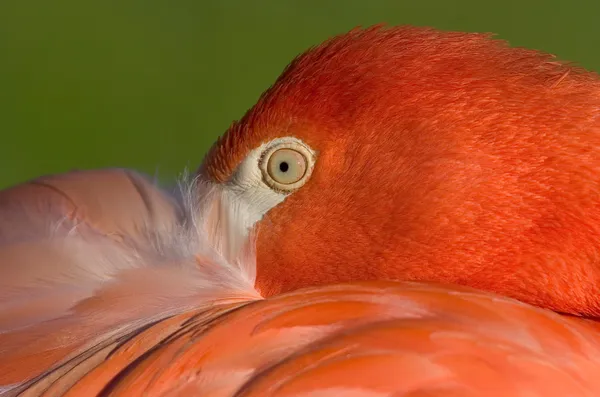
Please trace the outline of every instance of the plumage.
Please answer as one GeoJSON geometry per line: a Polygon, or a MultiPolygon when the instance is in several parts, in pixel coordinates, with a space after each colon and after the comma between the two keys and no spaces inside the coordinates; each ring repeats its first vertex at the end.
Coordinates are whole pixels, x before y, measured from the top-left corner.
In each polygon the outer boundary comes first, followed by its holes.
{"type": "Polygon", "coordinates": [[[471,290],[413,283],[367,282],[307,289],[249,303],[224,303],[207,310],[192,310],[139,328],[120,338],[110,337],[30,385],[29,395],[51,396],[108,395],[238,396],[330,396],[345,395],[368,396],[546,396],[595,396],[600,388],[600,335],[592,324],[573,318],[567,318],[514,301],[471,290]]]}
{"type": "Polygon", "coordinates": [[[548,54],[508,46],[505,42],[483,35],[404,27],[359,29],[334,38],[298,57],[241,120],[233,124],[206,158],[200,172],[211,180],[227,184],[249,150],[280,136],[293,136],[304,141],[318,153],[314,172],[305,185],[268,213],[264,222],[259,223],[257,286],[265,296],[305,286],[363,279],[435,280],[489,290],[561,312],[591,316],[600,315],[600,262],[600,185],[597,176],[600,171],[600,80],[597,74],[558,61],[548,54]]]}
{"type": "Polygon", "coordinates": [[[139,173],[121,169],[82,171],[42,177],[0,192],[0,396],[12,396],[309,396],[413,397],[494,396],[595,397],[600,391],[599,263],[599,206],[600,80],[597,75],[534,51],[513,48],[488,36],[410,27],[373,27],[335,37],[297,57],[256,104],[217,141],[194,176],[184,176],[177,187],[168,191],[139,173]]]}
{"type": "MultiPolygon", "coordinates": [[[[236,229],[225,224],[212,225],[211,220],[221,201],[210,197],[218,191],[198,184],[185,183],[176,196],[160,189],[143,176],[126,170],[84,171],[46,177],[0,192],[1,236],[0,247],[0,384],[14,384],[37,375],[80,350],[109,338],[115,338],[158,320],[186,310],[204,308],[221,301],[236,301],[262,298],[254,289],[254,260],[251,241],[238,257],[229,257],[226,248],[220,241],[236,242],[236,229]],[[199,208],[199,203],[206,203],[207,210],[199,208]]],[[[229,215],[221,210],[217,217],[225,223],[229,215]]]]}

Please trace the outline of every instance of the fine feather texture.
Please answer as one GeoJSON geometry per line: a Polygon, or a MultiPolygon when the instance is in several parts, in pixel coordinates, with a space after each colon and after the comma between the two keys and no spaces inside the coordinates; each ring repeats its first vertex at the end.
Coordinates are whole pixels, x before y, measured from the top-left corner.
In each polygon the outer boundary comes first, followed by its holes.
{"type": "Polygon", "coordinates": [[[24,381],[52,367],[57,361],[94,341],[114,337],[171,315],[195,308],[211,307],[217,303],[249,301],[262,298],[254,289],[255,269],[253,239],[237,220],[245,215],[220,192],[220,188],[194,178],[184,177],[174,195],[168,194],[141,176],[124,169],[80,172],[43,178],[0,193],[0,357],[0,384],[10,384],[24,381]],[[12,363],[13,358],[19,361],[21,370],[30,362],[28,373],[19,372],[12,363]]]}
{"type": "Polygon", "coordinates": [[[249,152],[263,143],[282,136],[300,138],[318,154],[311,180],[270,211],[258,227],[257,254],[257,288],[265,297],[307,286],[357,280],[408,280],[453,283],[491,291],[556,311],[583,316],[600,317],[600,82],[598,75],[538,51],[513,47],[486,34],[441,31],[418,26],[358,29],[328,40],[298,56],[239,122],[235,122],[211,150],[200,171],[212,179],[226,184],[249,152]]]}
{"type": "Polygon", "coordinates": [[[222,304],[209,309],[191,310],[131,332],[119,340],[112,340],[83,352],[74,360],[30,384],[22,396],[52,397],[103,396],[200,396],[223,397],[387,396],[402,397],[428,396],[443,397],[596,397],[600,388],[600,334],[594,324],[572,317],[565,317],[512,300],[465,288],[406,282],[366,282],[309,288],[246,304],[222,304]]]}

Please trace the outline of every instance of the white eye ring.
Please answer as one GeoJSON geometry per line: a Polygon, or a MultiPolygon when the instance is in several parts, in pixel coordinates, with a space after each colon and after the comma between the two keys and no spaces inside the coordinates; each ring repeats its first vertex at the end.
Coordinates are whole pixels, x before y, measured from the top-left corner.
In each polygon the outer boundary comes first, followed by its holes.
{"type": "Polygon", "coordinates": [[[259,161],[259,166],[261,170],[264,182],[272,189],[279,192],[286,193],[292,192],[300,188],[307,182],[311,175],[314,168],[315,158],[314,152],[306,145],[302,142],[296,139],[288,139],[284,140],[277,140],[264,151],[259,161]]]}

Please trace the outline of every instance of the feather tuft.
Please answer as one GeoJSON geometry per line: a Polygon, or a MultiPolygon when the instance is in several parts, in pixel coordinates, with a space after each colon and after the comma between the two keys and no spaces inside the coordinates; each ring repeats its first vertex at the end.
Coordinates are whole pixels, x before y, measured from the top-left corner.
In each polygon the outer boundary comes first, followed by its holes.
{"type": "MultiPolygon", "coordinates": [[[[126,202],[120,191],[113,191],[98,200],[112,200],[113,206],[121,205],[130,210],[131,216],[109,220],[130,233],[117,233],[89,219],[54,209],[43,213],[51,226],[29,234],[32,238],[0,240],[0,351],[5,363],[34,357],[44,351],[56,359],[50,363],[55,365],[65,357],[53,352],[66,351],[75,354],[93,343],[118,336],[186,310],[206,308],[225,303],[254,301],[262,298],[254,287],[256,272],[254,234],[244,229],[243,210],[229,201],[229,197],[220,187],[184,173],[172,193],[166,192],[145,178],[127,171],[117,170],[127,175],[128,184],[135,186],[138,196],[126,202]],[[134,211],[144,204],[147,210],[140,216],[134,211]]],[[[15,375],[12,379],[9,372],[0,378],[4,392],[16,386],[7,384],[25,380],[15,375]]],[[[73,199],[81,213],[87,202],[78,203],[73,199]]],[[[80,172],[86,183],[93,176],[80,172]]],[[[12,210],[3,206],[0,213],[12,210]]],[[[49,368],[40,365],[40,371],[49,368]]],[[[23,206],[24,215],[29,208],[23,206]]],[[[9,369],[0,368],[2,374],[9,369]]],[[[109,213],[103,213],[105,221],[109,213]]]]}

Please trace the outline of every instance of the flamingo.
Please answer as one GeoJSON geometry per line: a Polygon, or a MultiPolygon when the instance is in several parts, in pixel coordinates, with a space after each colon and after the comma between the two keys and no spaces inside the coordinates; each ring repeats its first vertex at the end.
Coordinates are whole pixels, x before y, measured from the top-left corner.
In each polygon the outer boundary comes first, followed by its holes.
{"type": "Polygon", "coordinates": [[[392,27],[375,26],[338,35],[296,57],[248,112],[215,143],[194,175],[182,177],[176,188],[165,189],[141,173],[125,169],[86,170],[40,177],[0,191],[0,396],[360,396],[371,397],[596,396],[600,394],[599,259],[600,80],[596,74],[536,51],[512,47],[487,35],[408,26],[392,27]]]}

